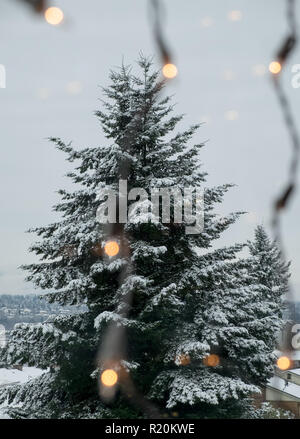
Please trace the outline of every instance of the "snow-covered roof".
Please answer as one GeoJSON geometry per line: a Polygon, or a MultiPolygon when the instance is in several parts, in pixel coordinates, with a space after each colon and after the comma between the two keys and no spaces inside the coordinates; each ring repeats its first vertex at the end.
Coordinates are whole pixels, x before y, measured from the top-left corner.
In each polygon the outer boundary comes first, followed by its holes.
{"type": "Polygon", "coordinates": [[[297,375],[300,375],[300,368],[295,368],[297,369],[292,369],[287,372],[289,372],[293,373],[297,375]]]}
{"type": "Polygon", "coordinates": [[[46,371],[33,367],[23,367],[22,371],[15,369],[10,369],[0,368],[0,387],[11,384],[18,383],[24,383],[28,381],[33,378],[35,378],[41,375],[41,374],[46,371]]]}
{"type": "Polygon", "coordinates": [[[267,387],[270,387],[279,391],[283,392],[300,400],[300,386],[296,384],[287,381],[277,376],[275,376],[268,380],[267,387]]]}

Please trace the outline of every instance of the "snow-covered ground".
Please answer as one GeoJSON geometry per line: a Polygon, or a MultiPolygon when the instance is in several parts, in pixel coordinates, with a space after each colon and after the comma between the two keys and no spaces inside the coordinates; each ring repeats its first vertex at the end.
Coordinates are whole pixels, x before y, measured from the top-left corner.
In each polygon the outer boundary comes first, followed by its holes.
{"type": "MultiPolygon", "coordinates": [[[[23,367],[22,371],[15,369],[10,369],[0,368],[0,389],[6,386],[16,384],[22,384],[28,381],[41,375],[46,371],[33,367],[23,367]]],[[[0,407],[0,419],[9,419],[9,417],[6,413],[5,407],[0,407]]]]}

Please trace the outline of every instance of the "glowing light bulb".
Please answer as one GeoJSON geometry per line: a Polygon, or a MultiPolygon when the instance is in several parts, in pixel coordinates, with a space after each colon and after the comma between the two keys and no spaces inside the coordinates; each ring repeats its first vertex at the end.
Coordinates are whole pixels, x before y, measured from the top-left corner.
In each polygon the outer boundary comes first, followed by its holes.
{"type": "Polygon", "coordinates": [[[286,370],[290,368],[291,364],[291,360],[286,356],[282,356],[278,358],[277,363],[278,368],[282,370],[286,370]]]}
{"type": "Polygon", "coordinates": [[[235,80],[235,76],[236,76],[234,72],[230,70],[225,70],[222,75],[223,79],[229,81],[233,80],[234,78],[235,80]]]}
{"type": "Polygon", "coordinates": [[[45,88],[41,88],[37,90],[37,97],[42,100],[46,100],[50,95],[49,89],[45,88]]]}
{"type": "Polygon", "coordinates": [[[282,67],[280,63],[278,61],[274,61],[269,64],[269,71],[273,74],[277,74],[281,71],[282,67]]]}
{"type": "Polygon", "coordinates": [[[52,25],[56,26],[62,23],[64,16],[63,12],[60,8],[56,7],[50,7],[46,9],[45,14],[45,18],[48,23],[52,25]]]}
{"type": "Polygon", "coordinates": [[[233,121],[238,119],[238,112],[235,110],[228,110],[225,114],[225,119],[229,121],[233,121]]]}
{"type": "Polygon", "coordinates": [[[209,355],[203,359],[203,362],[205,366],[214,367],[218,366],[220,362],[220,359],[218,355],[214,354],[211,354],[209,355]]]}
{"type": "Polygon", "coordinates": [[[233,10],[228,13],[228,19],[232,21],[237,21],[241,20],[242,16],[242,12],[238,10],[233,10]]]}
{"type": "Polygon", "coordinates": [[[202,27],[208,27],[212,26],[214,22],[212,18],[210,17],[204,17],[200,22],[202,27]]]}
{"type": "Polygon", "coordinates": [[[77,95],[81,93],[82,89],[82,85],[80,81],[71,81],[67,83],[66,89],[67,93],[71,95],[77,95]]]}
{"type": "Polygon", "coordinates": [[[163,74],[166,78],[171,79],[177,76],[178,71],[177,67],[173,64],[172,63],[168,63],[166,64],[165,64],[162,70],[163,74]]]}
{"type": "Polygon", "coordinates": [[[105,243],[104,249],[105,253],[110,257],[116,256],[119,252],[120,248],[117,242],[115,241],[109,241],[105,243]]]}
{"type": "Polygon", "coordinates": [[[118,374],[112,369],[106,369],[101,375],[101,380],[102,384],[108,387],[112,387],[113,386],[117,383],[118,379],[118,374]]]}

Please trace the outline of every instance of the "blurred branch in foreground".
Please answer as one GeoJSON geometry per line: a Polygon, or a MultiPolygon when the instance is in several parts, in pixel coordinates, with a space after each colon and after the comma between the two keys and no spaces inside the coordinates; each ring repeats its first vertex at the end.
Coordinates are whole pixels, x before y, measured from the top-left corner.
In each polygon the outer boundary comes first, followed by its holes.
{"type": "Polygon", "coordinates": [[[18,0],[21,1],[27,4],[31,7],[32,7],[35,12],[39,13],[43,13],[45,10],[47,6],[48,1],[46,0],[18,0]]]}

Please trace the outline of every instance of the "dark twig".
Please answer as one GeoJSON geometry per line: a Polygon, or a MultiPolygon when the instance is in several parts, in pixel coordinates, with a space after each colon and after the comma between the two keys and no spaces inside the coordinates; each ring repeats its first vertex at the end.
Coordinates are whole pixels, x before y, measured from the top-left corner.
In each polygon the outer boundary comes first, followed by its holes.
{"type": "Polygon", "coordinates": [[[162,25],[162,21],[163,13],[162,5],[160,0],[150,0],[151,11],[153,18],[153,31],[155,40],[158,47],[163,64],[167,64],[171,62],[172,57],[164,36],[162,25]]]}
{"type": "Polygon", "coordinates": [[[35,12],[40,13],[42,13],[46,8],[47,4],[47,0],[20,0],[25,3],[26,3],[33,8],[35,12]]]}

